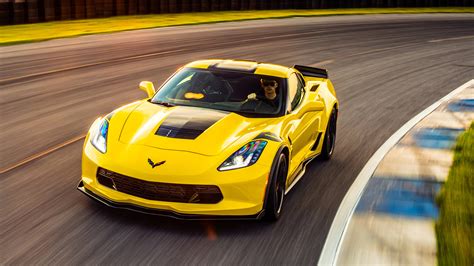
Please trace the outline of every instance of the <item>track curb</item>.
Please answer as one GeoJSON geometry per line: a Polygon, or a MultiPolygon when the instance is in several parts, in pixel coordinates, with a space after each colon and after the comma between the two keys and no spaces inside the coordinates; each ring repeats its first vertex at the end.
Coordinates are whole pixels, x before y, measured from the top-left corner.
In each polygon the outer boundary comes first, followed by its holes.
{"type": "Polygon", "coordinates": [[[459,93],[470,86],[474,86],[474,78],[451,92],[421,112],[406,123],[398,130],[373,154],[354,181],[342,201],[339,207],[328,234],[317,265],[336,265],[340,251],[341,244],[347,231],[347,228],[357,205],[369,180],[384,157],[414,126],[444,103],[445,103],[454,97],[459,93]]]}

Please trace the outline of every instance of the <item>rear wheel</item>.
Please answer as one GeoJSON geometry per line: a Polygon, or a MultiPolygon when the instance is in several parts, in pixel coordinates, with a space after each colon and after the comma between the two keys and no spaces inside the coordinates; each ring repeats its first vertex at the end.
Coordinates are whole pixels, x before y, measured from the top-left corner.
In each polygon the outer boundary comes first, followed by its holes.
{"type": "Polygon", "coordinates": [[[325,134],[324,141],[322,149],[321,157],[325,160],[329,160],[331,158],[334,151],[336,138],[336,130],[337,114],[337,110],[333,109],[331,113],[328,125],[325,134]]]}
{"type": "Polygon", "coordinates": [[[271,178],[270,189],[269,187],[265,208],[265,214],[264,219],[270,221],[276,221],[280,217],[284,199],[288,166],[286,157],[284,153],[281,153],[278,158],[275,170],[272,174],[271,178]]]}

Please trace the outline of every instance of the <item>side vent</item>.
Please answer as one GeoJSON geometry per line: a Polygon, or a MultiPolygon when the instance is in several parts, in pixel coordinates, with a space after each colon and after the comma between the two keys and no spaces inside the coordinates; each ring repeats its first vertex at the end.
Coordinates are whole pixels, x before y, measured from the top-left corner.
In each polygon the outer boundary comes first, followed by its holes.
{"type": "Polygon", "coordinates": [[[312,86],[310,90],[312,92],[314,92],[319,88],[320,84],[316,84],[312,86]]]}
{"type": "Polygon", "coordinates": [[[320,140],[321,138],[322,132],[319,132],[315,142],[313,146],[311,147],[311,151],[315,151],[319,145],[320,140]]]}

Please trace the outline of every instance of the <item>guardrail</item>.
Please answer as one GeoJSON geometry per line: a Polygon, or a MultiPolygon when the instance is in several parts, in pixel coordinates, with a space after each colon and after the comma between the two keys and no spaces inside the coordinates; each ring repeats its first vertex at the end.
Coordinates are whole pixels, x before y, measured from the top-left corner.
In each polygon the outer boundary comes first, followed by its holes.
{"type": "Polygon", "coordinates": [[[473,2],[469,0],[270,0],[155,0],[0,0],[0,25],[42,22],[48,21],[93,18],[127,15],[169,13],[218,11],[235,10],[258,10],[281,9],[316,9],[333,8],[404,7],[419,7],[474,6],[473,2]]]}

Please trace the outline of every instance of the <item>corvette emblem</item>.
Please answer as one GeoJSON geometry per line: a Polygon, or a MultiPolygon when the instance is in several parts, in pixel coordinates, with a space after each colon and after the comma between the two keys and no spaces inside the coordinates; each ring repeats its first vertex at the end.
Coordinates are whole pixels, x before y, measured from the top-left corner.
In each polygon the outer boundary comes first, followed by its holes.
{"type": "Polygon", "coordinates": [[[165,163],[167,161],[163,161],[155,163],[149,158],[148,159],[148,163],[151,165],[152,169],[165,163]]]}

